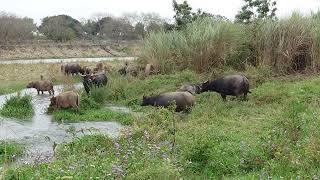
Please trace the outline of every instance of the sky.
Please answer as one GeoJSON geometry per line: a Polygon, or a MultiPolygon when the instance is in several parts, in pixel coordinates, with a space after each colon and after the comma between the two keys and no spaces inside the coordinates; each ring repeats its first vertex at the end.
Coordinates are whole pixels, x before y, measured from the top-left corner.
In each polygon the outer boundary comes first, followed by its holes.
{"type": "MultiPolygon", "coordinates": [[[[0,11],[4,11],[16,14],[16,15],[24,17],[26,16],[34,19],[37,24],[40,24],[42,18],[49,16],[63,14],[69,15],[79,20],[85,18],[89,18],[98,13],[111,14],[118,16],[128,12],[130,13],[135,12],[139,13],[142,12],[155,12],[166,18],[173,18],[172,0],[0,0],[0,11]]],[[[194,10],[200,8],[205,11],[214,14],[219,14],[225,16],[230,19],[233,19],[243,4],[243,0],[188,0],[188,2],[194,10]]],[[[297,10],[305,14],[307,14],[313,11],[320,9],[320,0],[277,0],[277,9],[278,7],[277,15],[280,17],[286,16],[291,14],[291,12],[297,10]]],[[[178,2],[182,2],[184,0],[177,0],[178,2]]]]}

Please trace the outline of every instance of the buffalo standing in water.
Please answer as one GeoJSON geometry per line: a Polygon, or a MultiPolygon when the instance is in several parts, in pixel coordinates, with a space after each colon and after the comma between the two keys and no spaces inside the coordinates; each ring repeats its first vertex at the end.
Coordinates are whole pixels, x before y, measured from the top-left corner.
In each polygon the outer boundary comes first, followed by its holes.
{"type": "Polygon", "coordinates": [[[66,91],[68,92],[64,92],[55,97],[52,97],[50,100],[51,102],[49,106],[51,107],[60,108],[79,108],[80,103],[80,99],[78,94],[72,91],[66,91]]]}
{"type": "Polygon", "coordinates": [[[178,112],[183,111],[188,109],[186,108],[193,106],[195,102],[195,98],[191,93],[187,92],[170,92],[168,93],[164,93],[159,95],[147,97],[143,97],[143,101],[141,105],[144,106],[150,105],[153,106],[167,107],[172,103],[174,102],[176,106],[175,112],[176,111],[178,112]]]}
{"type": "Polygon", "coordinates": [[[249,90],[249,81],[245,76],[241,75],[230,75],[216,79],[212,81],[207,81],[201,84],[201,92],[212,91],[214,91],[220,94],[224,101],[225,99],[226,101],[226,96],[229,95],[238,97],[242,94],[244,95],[243,97],[245,101],[248,93],[252,93],[249,90]]]}
{"type": "MultiPolygon", "coordinates": [[[[39,80],[41,81],[36,81],[30,82],[27,86],[27,88],[34,88],[38,91],[37,92],[39,96],[41,90],[42,94],[43,94],[44,91],[48,91],[50,95],[53,94],[54,94],[53,83],[51,81],[47,80],[39,80]]],[[[43,79],[42,75],[41,78],[42,79],[43,79]]]]}

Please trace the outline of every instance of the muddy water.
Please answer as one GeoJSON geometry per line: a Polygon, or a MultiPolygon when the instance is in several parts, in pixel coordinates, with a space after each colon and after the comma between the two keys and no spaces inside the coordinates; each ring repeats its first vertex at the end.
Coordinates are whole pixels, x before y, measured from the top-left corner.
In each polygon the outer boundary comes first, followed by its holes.
{"type": "MultiPolygon", "coordinates": [[[[57,123],[52,121],[52,117],[46,114],[46,110],[50,103],[50,98],[49,94],[39,95],[38,96],[35,89],[26,89],[19,92],[22,94],[28,94],[32,96],[32,101],[35,111],[34,117],[30,120],[20,120],[2,117],[0,117],[0,140],[12,140],[25,145],[26,147],[26,151],[24,156],[18,160],[18,162],[29,163],[36,161],[50,161],[53,157],[53,144],[55,143],[70,142],[74,136],[67,132],[71,127],[76,131],[76,137],[84,135],[96,133],[102,133],[112,137],[118,136],[122,127],[119,123],[113,122],[92,122],[70,123],[57,123]]],[[[8,97],[18,94],[16,93],[0,96],[0,107],[2,107],[8,97]]],[[[56,94],[60,93],[63,89],[63,86],[56,86],[54,87],[56,94]]],[[[75,88],[81,88],[81,85],[76,85],[75,88]]]]}
{"type": "Polygon", "coordinates": [[[138,59],[135,57],[102,57],[100,58],[75,58],[57,59],[39,59],[21,60],[1,60],[0,58],[0,64],[46,64],[63,63],[82,62],[93,62],[108,61],[112,61],[116,60],[123,61],[130,61],[138,59]]]}

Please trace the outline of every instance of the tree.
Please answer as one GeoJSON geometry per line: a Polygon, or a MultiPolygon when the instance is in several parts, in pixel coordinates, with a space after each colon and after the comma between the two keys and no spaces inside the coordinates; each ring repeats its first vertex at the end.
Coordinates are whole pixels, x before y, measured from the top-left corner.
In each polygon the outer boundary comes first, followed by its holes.
{"type": "Polygon", "coordinates": [[[175,15],[174,16],[176,29],[180,30],[180,29],[184,28],[187,24],[192,22],[200,18],[209,17],[216,20],[229,20],[225,17],[220,15],[216,15],[202,11],[201,9],[198,9],[197,12],[192,12],[192,7],[185,1],[181,4],[179,4],[175,1],[177,0],[173,0],[173,6],[175,13],[175,15]]]}
{"type": "Polygon", "coordinates": [[[255,20],[256,19],[267,19],[265,18],[275,19],[276,17],[276,9],[277,11],[276,4],[276,0],[244,0],[246,4],[244,5],[236,16],[236,22],[245,23],[249,23],[255,20]]]}
{"type": "Polygon", "coordinates": [[[136,24],[134,28],[135,34],[136,34],[142,38],[143,40],[145,37],[146,33],[144,24],[140,22],[136,23],[136,24]]]}
{"type": "Polygon", "coordinates": [[[45,17],[42,21],[42,23],[40,27],[39,26],[39,31],[44,34],[47,38],[57,41],[66,41],[77,38],[83,37],[85,34],[81,24],[78,20],[72,18],[72,17],[65,15],[59,15],[57,16],[45,17]]]}
{"type": "Polygon", "coordinates": [[[12,14],[11,14],[4,12],[0,12],[0,44],[5,44],[10,42],[11,41],[20,42],[24,40],[28,40],[34,38],[33,33],[36,32],[36,26],[33,21],[33,19],[27,18],[28,17],[22,18],[18,17],[12,14]]]}

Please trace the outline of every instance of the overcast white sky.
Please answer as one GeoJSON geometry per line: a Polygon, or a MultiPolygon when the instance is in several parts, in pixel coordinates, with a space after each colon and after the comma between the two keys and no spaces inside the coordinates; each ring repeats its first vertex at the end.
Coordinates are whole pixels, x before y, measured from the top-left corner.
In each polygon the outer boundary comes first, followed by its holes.
{"type": "MultiPolygon", "coordinates": [[[[166,18],[171,18],[173,15],[172,0],[0,0],[0,11],[5,11],[13,13],[20,16],[27,16],[33,18],[39,25],[39,23],[43,17],[54,15],[63,14],[69,15],[79,20],[82,18],[89,18],[96,13],[107,13],[119,16],[125,12],[155,12],[166,18]]],[[[233,19],[235,15],[239,10],[243,4],[243,0],[187,0],[194,10],[200,8],[207,12],[218,14],[228,17],[229,19],[233,19]]],[[[317,11],[320,7],[320,0],[277,0],[278,4],[278,10],[277,15],[281,17],[290,14],[293,10],[298,10],[303,13],[309,13],[312,11],[317,11]]],[[[178,0],[178,2],[182,2],[184,0],[178,0]]]]}

